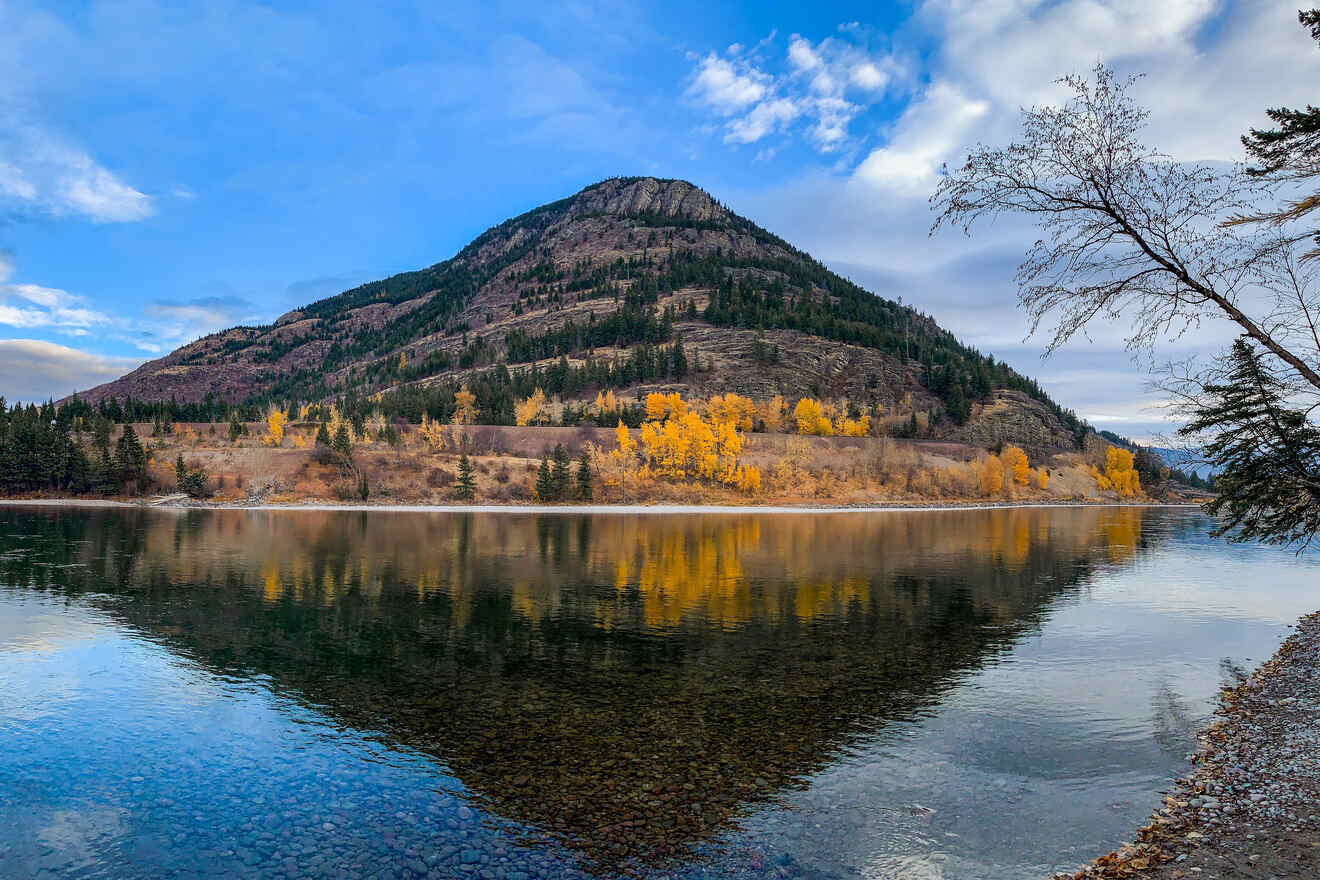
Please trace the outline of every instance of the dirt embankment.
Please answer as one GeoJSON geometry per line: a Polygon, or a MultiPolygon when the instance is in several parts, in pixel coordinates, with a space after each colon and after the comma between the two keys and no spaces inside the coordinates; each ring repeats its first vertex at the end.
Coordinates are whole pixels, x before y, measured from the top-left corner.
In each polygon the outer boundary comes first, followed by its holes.
{"type": "Polygon", "coordinates": [[[1276,654],[1241,685],[1223,693],[1217,720],[1201,734],[1192,773],[1180,780],[1133,842],[1066,877],[1081,880],[1088,878],[1148,878],[1152,880],[1255,880],[1320,877],[1320,614],[1306,616],[1276,654]]]}

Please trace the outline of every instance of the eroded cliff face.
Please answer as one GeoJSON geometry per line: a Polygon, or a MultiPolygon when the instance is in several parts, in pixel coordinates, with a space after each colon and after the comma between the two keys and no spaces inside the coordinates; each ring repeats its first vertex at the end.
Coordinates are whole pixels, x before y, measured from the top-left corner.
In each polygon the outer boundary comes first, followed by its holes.
{"type": "Polygon", "coordinates": [[[607,181],[580,194],[574,201],[574,212],[580,214],[641,215],[645,214],[707,222],[730,216],[728,210],[718,205],[708,193],[685,181],[643,178],[629,181],[623,180],[607,181]]]}

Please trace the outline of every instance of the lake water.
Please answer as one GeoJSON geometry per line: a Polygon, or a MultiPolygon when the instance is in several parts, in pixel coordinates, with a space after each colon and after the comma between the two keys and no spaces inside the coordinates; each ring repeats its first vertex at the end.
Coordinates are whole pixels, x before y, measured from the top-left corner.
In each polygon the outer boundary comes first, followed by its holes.
{"type": "Polygon", "coordinates": [[[9,877],[715,877],[1022,878],[1076,865],[1127,840],[1177,774],[1224,681],[1272,653],[1298,615],[1320,608],[1320,568],[1305,555],[1207,539],[1208,521],[1192,510],[1129,507],[830,514],[589,515],[0,508],[0,876],[9,877]]]}

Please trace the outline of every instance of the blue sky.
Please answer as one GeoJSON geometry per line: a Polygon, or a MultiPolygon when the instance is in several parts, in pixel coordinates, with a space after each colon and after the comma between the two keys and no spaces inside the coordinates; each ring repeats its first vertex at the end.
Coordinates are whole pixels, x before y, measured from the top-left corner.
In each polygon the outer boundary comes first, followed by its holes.
{"type": "Polygon", "coordinates": [[[1286,3],[940,0],[899,4],[702,3],[260,4],[246,2],[37,4],[0,0],[0,392],[26,400],[86,387],[211,330],[262,320],[367,279],[436,262],[502,219],[616,173],[684,177],[883,295],[902,296],[972,342],[1041,378],[1060,400],[1101,424],[1144,436],[1158,420],[1116,328],[1043,363],[1014,305],[1013,270],[1033,231],[1002,225],[976,237],[926,236],[934,171],[971,142],[1011,137],[1018,107],[1053,97],[1052,78],[1102,61],[1145,74],[1142,97],[1157,111],[1152,139],[1181,158],[1238,159],[1237,135],[1268,105],[1306,102],[1320,61],[1286,3]]]}

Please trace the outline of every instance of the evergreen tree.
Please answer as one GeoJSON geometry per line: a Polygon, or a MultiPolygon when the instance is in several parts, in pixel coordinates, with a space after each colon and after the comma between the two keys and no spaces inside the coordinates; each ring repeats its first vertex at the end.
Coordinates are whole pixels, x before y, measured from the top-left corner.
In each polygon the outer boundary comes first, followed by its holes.
{"type": "Polygon", "coordinates": [[[946,409],[956,424],[961,425],[967,421],[970,415],[970,405],[964,391],[961,377],[954,377],[950,385],[945,401],[946,409]]]}
{"type": "Polygon", "coordinates": [[[200,498],[208,495],[206,472],[200,469],[194,470],[187,468],[181,454],[175,460],[176,491],[183,492],[194,498],[200,498]]]}
{"type": "Polygon", "coordinates": [[[580,456],[576,478],[577,486],[577,496],[579,500],[586,501],[592,500],[593,496],[592,474],[591,474],[589,457],[587,451],[583,450],[580,456]]]}
{"type": "Polygon", "coordinates": [[[228,435],[231,442],[235,442],[241,437],[248,433],[246,426],[239,419],[238,410],[231,410],[228,435]]]}
{"type": "Polygon", "coordinates": [[[538,500],[544,503],[554,500],[554,485],[552,480],[550,464],[547,456],[543,455],[540,465],[535,485],[535,492],[538,500]]]}
{"type": "Polygon", "coordinates": [[[476,485],[473,467],[466,453],[460,456],[458,467],[458,476],[455,486],[455,497],[461,500],[472,500],[476,494],[476,485]]]}
{"type": "Polygon", "coordinates": [[[1231,541],[1257,540],[1278,544],[1299,542],[1306,546],[1320,529],[1320,432],[1309,422],[1305,412],[1287,408],[1284,385],[1263,366],[1257,353],[1241,338],[1235,342],[1229,356],[1229,371],[1225,382],[1205,386],[1207,397],[1180,432],[1184,436],[1204,435],[1211,439],[1204,445],[1206,460],[1220,469],[1215,479],[1216,497],[1206,505],[1209,513],[1222,517],[1216,536],[1232,531],[1231,541]]]}
{"type": "Polygon", "coordinates": [[[331,448],[340,455],[346,465],[351,462],[352,456],[352,444],[347,426],[344,422],[341,422],[336,431],[332,439],[331,448]]]}
{"type": "Polygon", "coordinates": [[[147,456],[132,425],[126,424],[117,444],[115,455],[115,466],[117,473],[117,479],[120,485],[133,491],[140,491],[145,485],[147,476],[146,465],[147,456]]]}
{"type": "Polygon", "coordinates": [[[318,429],[315,436],[315,445],[318,447],[330,448],[332,444],[332,439],[327,428],[326,424],[323,422],[318,425],[318,429]]]}
{"type": "Polygon", "coordinates": [[[570,483],[570,458],[562,443],[557,443],[552,453],[551,486],[554,500],[559,501],[564,500],[569,497],[570,483]]]}

